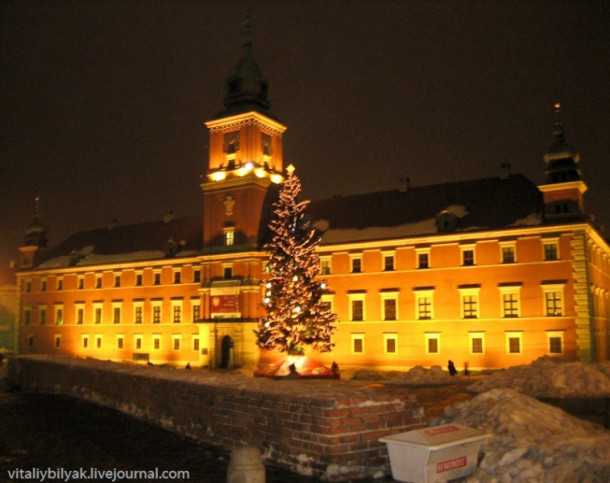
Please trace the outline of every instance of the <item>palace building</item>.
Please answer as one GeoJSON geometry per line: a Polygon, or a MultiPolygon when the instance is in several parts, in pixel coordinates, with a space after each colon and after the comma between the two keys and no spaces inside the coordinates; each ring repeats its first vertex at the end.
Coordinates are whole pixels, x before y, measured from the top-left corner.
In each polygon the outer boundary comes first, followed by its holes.
{"type": "MultiPolygon", "coordinates": [[[[340,367],[369,367],[395,369],[446,364],[448,359],[473,368],[498,368],[527,363],[546,355],[587,362],[610,359],[610,247],[588,217],[583,200],[587,187],[578,168],[578,154],[566,144],[563,126],[558,120],[554,133],[555,142],[545,154],[546,182],[538,186],[503,164],[498,177],[414,187],[405,178],[398,189],[313,201],[307,211],[323,234],[319,251],[321,271],[331,290],[324,299],[338,316],[334,351],[314,356],[324,364],[338,363],[340,367]]],[[[169,214],[157,222],[111,226],[77,233],[55,247],[47,248],[46,231],[38,211],[27,230],[16,281],[19,301],[18,346],[21,354],[59,354],[79,357],[211,367],[258,365],[275,359],[278,355],[261,352],[255,344],[254,327],[264,313],[262,302],[267,256],[262,247],[268,236],[268,224],[284,171],[282,137],[286,128],[269,109],[268,84],[252,55],[251,38],[247,27],[241,57],[226,81],[223,111],[206,123],[210,138],[207,174],[202,184],[203,204],[201,216],[178,219],[169,214]]]]}

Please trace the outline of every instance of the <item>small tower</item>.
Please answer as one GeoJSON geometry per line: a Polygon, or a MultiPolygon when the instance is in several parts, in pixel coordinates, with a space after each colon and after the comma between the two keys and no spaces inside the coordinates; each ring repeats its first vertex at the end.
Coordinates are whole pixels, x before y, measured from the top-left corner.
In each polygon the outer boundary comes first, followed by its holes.
{"type": "Polygon", "coordinates": [[[244,22],[241,58],[226,80],[224,107],[215,118],[205,123],[209,131],[209,157],[207,175],[201,185],[204,195],[204,208],[203,239],[204,249],[213,247],[216,252],[222,245],[227,250],[258,247],[270,215],[271,200],[277,195],[277,188],[283,179],[282,136],[286,128],[271,115],[268,97],[268,84],[252,55],[252,42],[250,16],[247,11],[244,22]]]}
{"type": "Polygon", "coordinates": [[[47,230],[42,222],[40,212],[40,197],[36,195],[35,202],[35,207],[34,220],[26,227],[25,234],[24,246],[18,248],[21,253],[20,265],[22,269],[32,267],[37,263],[41,253],[47,248],[47,230]]]}
{"type": "Polygon", "coordinates": [[[565,137],[564,125],[560,117],[560,103],[554,105],[557,118],[554,130],[554,143],[547,151],[544,156],[546,180],[545,184],[538,186],[543,195],[544,203],[544,217],[546,221],[567,221],[584,219],[585,213],[583,195],[587,190],[587,186],[581,178],[581,173],[577,166],[580,160],[579,154],[570,146],[566,144],[565,137]]]}

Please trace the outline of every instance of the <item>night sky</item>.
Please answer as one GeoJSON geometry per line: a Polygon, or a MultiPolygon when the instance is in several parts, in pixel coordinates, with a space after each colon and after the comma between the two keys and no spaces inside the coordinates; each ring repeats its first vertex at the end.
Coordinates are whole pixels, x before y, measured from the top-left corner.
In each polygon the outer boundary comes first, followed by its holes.
{"type": "MultiPolygon", "coordinates": [[[[272,111],[288,128],[284,138],[285,163],[295,163],[304,188],[304,196],[309,199],[398,188],[399,178],[409,176],[413,186],[498,175],[500,163],[511,163],[513,172],[522,172],[538,184],[544,180],[543,152],[553,143],[554,102],[561,102],[568,143],[580,150],[582,175],[588,186],[587,207],[610,232],[609,194],[610,166],[610,1],[397,1],[279,0],[250,2],[255,57],[270,84],[272,111]]],[[[160,219],[170,209],[179,217],[202,212],[201,176],[207,163],[207,133],[204,123],[222,109],[225,79],[240,57],[244,1],[13,1],[0,2],[1,40],[0,263],[5,266],[23,242],[25,226],[33,219],[36,193],[41,196],[40,209],[52,246],[79,230],[103,227],[114,217],[122,224],[160,219]]]]}

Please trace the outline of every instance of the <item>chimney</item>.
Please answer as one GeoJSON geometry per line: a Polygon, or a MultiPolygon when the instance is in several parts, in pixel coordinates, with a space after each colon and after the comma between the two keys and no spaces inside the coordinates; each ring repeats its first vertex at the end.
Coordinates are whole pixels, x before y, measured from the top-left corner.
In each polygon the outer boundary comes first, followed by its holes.
{"type": "Polygon", "coordinates": [[[507,180],[509,177],[511,173],[511,164],[509,163],[501,163],[500,168],[500,173],[499,178],[502,180],[507,180]]]}

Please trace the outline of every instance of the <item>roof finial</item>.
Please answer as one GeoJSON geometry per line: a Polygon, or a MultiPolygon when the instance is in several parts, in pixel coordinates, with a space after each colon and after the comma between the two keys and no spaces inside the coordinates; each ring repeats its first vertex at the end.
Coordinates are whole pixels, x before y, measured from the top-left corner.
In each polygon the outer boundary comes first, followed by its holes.
{"type": "Polygon", "coordinates": [[[252,29],[250,13],[250,5],[247,0],[245,3],[245,13],[243,22],[242,39],[242,46],[245,52],[250,52],[253,43],[252,38],[252,29]]]}
{"type": "Polygon", "coordinates": [[[555,142],[559,144],[565,144],[565,134],[564,127],[563,123],[561,119],[561,105],[558,101],[554,104],[554,108],[556,117],[555,127],[554,132],[555,142]]]}

